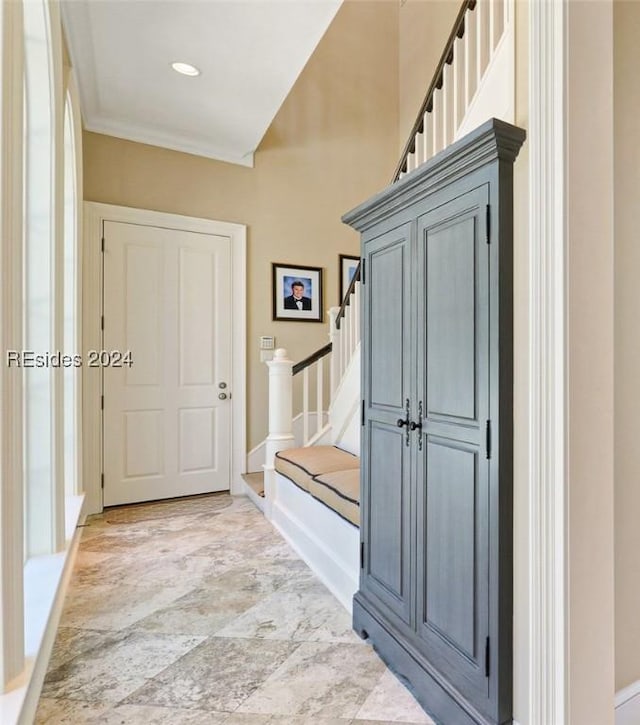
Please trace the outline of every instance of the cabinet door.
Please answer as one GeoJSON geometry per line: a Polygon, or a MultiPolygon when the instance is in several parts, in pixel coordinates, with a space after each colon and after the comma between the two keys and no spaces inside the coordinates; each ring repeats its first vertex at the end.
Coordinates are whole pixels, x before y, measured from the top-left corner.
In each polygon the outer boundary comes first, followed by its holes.
{"type": "Polygon", "coordinates": [[[363,568],[361,572],[361,591],[386,613],[408,623],[411,616],[410,545],[410,449],[405,427],[398,427],[398,421],[406,419],[406,408],[410,393],[411,368],[410,247],[411,225],[404,225],[364,243],[366,278],[364,286],[364,343],[362,359],[363,395],[365,403],[361,458],[363,482],[361,536],[364,547],[363,568]]]}
{"type": "Polygon", "coordinates": [[[489,406],[489,298],[490,276],[487,230],[488,186],[483,186],[434,209],[417,220],[418,285],[424,290],[417,312],[418,401],[422,403],[422,432],[416,434],[417,569],[416,622],[419,646],[433,667],[472,703],[485,712],[488,705],[489,686],[486,653],[489,624],[489,463],[486,447],[489,406]]]}

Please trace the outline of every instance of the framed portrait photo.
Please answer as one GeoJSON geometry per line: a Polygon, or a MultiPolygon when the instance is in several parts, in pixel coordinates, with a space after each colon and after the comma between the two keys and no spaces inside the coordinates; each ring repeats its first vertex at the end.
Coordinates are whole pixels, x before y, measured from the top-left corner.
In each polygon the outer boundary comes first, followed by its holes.
{"type": "Polygon", "coordinates": [[[316,322],[323,322],[323,296],[322,281],[323,272],[322,268],[276,263],[272,263],[272,288],[273,320],[316,322]]]}
{"type": "Polygon", "coordinates": [[[360,261],[360,257],[340,254],[339,257],[339,263],[340,283],[339,288],[340,298],[338,304],[341,305],[360,261]]]}

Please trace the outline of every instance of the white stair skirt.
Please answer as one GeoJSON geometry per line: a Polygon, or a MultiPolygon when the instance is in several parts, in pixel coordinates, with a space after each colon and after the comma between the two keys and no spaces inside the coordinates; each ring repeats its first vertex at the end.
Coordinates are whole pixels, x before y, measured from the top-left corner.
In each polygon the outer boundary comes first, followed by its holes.
{"type": "Polygon", "coordinates": [[[360,534],[359,529],[348,522],[283,476],[274,471],[275,487],[272,505],[271,522],[300,556],[348,611],[352,612],[352,599],[359,585],[359,548],[360,534]]]}

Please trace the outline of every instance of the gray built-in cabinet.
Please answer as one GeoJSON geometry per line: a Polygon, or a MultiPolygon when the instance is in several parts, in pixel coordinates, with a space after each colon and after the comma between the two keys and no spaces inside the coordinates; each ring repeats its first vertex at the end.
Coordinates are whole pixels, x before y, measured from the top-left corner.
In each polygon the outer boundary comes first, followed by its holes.
{"type": "Polygon", "coordinates": [[[438,723],[449,725],[510,723],[512,719],[512,627],[513,253],[513,163],[526,135],[521,129],[493,119],[345,216],[344,221],[362,233],[363,294],[362,335],[361,566],[360,587],[354,599],[353,628],[369,640],[392,669],[409,683],[419,701],[438,723]]]}

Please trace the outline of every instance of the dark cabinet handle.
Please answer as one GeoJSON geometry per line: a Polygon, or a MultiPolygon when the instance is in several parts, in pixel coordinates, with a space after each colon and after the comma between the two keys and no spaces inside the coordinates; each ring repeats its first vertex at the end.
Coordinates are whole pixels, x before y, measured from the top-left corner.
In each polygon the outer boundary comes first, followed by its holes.
{"type": "Polygon", "coordinates": [[[409,428],[411,432],[412,431],[419,430],[418,447],[421,452],[423,446],[423,440],[422,433],[423,407],[421,400],[418,407],[418,422],[411,421],[409,428]]]}
{"type": "Polygon", "coordinates": [[[405,445],[409,447],[410,439],[410,434],[409,430],[410,426],[410,400],[407,398],[405,402],[405,419],[397,419],[397,425],[400,429],[406,426],[405,439],[405,445]]]}

